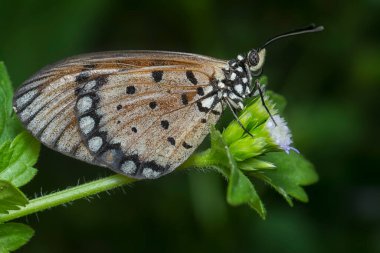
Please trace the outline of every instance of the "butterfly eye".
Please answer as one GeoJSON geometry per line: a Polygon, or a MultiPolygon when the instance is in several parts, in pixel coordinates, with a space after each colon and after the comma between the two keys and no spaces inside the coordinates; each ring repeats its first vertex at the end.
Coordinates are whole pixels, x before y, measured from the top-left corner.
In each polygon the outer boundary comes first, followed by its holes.
{"type": "Polygon", "coordinates": [[[250,51],[248,55],[248,62],[250,66],[255,66],[259,63],[260,59],[259,55],[257,50],[254,49],[250,51]]]}

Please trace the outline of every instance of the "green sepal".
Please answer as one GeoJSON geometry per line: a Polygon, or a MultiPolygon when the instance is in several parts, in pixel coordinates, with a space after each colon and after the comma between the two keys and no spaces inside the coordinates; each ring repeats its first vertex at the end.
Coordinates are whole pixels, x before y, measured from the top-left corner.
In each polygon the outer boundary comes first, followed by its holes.
{"type": "Polygon", "coordinates": [[[245,160],[238,163],[239,170],[240,169],[244,171],[254,171],[266,169],[274,169],[277,167],[272,163],[255,158],[250,158],[245,160]]]}

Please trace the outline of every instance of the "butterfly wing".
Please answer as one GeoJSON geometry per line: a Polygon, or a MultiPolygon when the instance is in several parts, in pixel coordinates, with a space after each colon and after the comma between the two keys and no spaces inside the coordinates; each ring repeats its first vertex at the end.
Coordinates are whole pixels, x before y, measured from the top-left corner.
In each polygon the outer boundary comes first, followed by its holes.
{"type": "Polygon", "coordinates": [[[221,115],[222,106],[216,83],[224,77],[222,70],[226,62],[203,56],[179,53],[142,51],[134,52],[129,51],[95,54],[68,59],[62,62],[44,69],[19,89],[14,100],[15,109],[22,121],[30,131],[46,145],[63,153],[94,164],[108,167],[120,173],[139,178],[155,178],[170,172],[186,160],[209,132],[209,126],[215,123],[221,115]]]}

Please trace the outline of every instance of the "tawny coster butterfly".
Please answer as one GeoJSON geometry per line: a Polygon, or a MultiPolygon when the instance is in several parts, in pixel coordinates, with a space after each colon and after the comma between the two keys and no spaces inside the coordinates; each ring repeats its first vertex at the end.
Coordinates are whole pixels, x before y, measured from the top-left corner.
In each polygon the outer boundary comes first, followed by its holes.
{"type": "Polygon", "coordinates": [[[248,97],[262,95],[260,84],[252,78],[260,75],[265,60],[266,46],[276,40],[293,35],[321,31],[324,27],[311,25],[275,37],[260,47],[229,61],[221,60],[195,54],[157,51],[127,51],[96,53],[72,57],[46,67],[41,70],[24,83],[15,93],[13,105],[15,111],[26,128],[45,145],[64,154],[89,163],[110,168],[116,172],[135,178],[156,178],[171,172],[185,161],[200,144],[209,132],[211,126],[217,122],[223,110],[227,106],[233,111],[243,109],[243,100],[248,97]]]}

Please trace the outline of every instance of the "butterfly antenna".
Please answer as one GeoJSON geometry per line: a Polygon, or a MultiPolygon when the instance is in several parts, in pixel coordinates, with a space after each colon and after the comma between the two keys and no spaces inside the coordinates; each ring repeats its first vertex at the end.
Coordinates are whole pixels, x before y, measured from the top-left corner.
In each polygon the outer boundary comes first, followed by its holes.
{"type": "Polygon", "coordinates": [[[231,111],[235,119],[239,125],[244,131],[246,133],[252,137],[252,138],[254,137],[243,125],[236,114],[233,108],[227,99],[226,102],[229,107],[229,108],[231,111]]]}
{"type": "Polygon", "coordinates": [[[309,33],[319,32],[324,30],[324,27],[322,26],[317,26],[314,24],[309,24],[311,25],[302,28],[293,30],[289,32],[284,33],[276,36],[268,40],[261,48],[264,48],[270,44],[280,39],[293,36],[296,35],[302,34],[309,33]]]}

